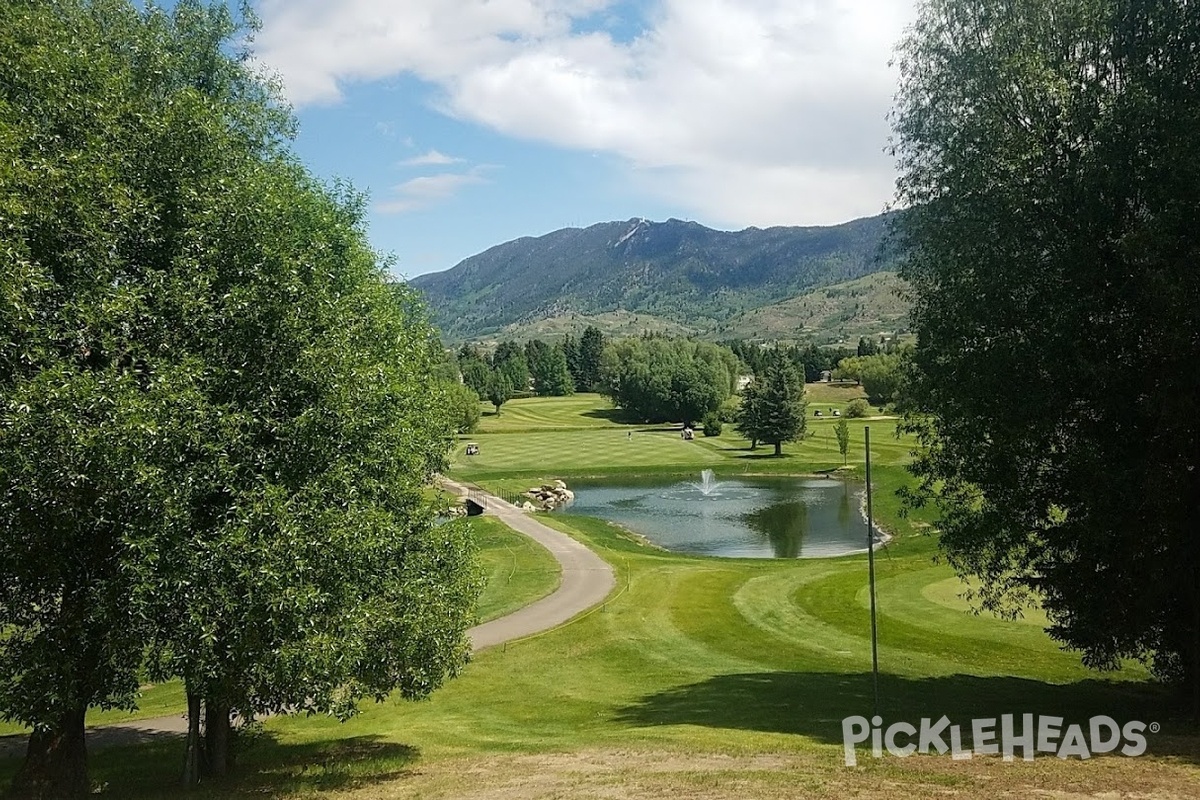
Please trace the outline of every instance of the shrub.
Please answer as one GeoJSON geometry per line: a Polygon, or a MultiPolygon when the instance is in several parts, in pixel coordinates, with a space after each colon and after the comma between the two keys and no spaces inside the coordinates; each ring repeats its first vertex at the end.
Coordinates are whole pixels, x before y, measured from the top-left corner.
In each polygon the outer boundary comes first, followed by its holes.
{"type": "Polygon", "coordinates": [[[723,428],[723,424],[717,412],[710,412],[704,416],[702,423],[703,432],[706,437],[713,437],[721,435],[723,428]]]}
{"type": "Polygon", "coordinates": [[[716,412],[719,422],[731,424],[735,422],[737,418],[738,411],[741,405],[741,401],[739,396],[734,395],[725,400],[716,412]]]}
{"type": "Polygon", "coordinates": [[[845,410],[845,416],[849,418],[859,418],[866,417],[869,413],[870,409],[867,401],[861,398],[857,398],[849,402],[845,410]]]}

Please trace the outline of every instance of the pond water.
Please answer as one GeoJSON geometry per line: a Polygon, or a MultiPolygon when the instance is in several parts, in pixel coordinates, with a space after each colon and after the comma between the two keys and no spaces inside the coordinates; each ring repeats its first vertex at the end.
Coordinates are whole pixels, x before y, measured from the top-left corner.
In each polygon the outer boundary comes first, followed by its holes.
{"type": "Polygon", "coordinates": [[[866,550],[866,524],[860,509],[863,487],[834,479],[781,477],[714,477],[708,469],[694,480],[633,477],[573,481],[571,487],[577,497],[566,511],[617,522],[670,551],[713,556],[751,558],[811,558],[837,556],[866,550]]]}

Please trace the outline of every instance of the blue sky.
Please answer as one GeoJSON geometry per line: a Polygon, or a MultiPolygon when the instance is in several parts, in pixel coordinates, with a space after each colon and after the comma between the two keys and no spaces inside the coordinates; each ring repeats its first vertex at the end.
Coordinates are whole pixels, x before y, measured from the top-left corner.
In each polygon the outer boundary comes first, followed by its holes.
{"type": "Polygon", "coordinates": [[[886,148],[888,111],[897,76],[887,62],[912,12],[911,0],[378,0],[260,0],[256,6],[264,24],[254,49],[262,64],[281,78],[301,124],[295,149],[315,173],[347,179],[370,194],[370,236],[377,249],[396,255],[395,273],[408,277],[442,269],[500,242],[566,227],[634,217],[692,219],[712,227],[831,224],[881,212],[891,198],[894,173],[886,148]]]}

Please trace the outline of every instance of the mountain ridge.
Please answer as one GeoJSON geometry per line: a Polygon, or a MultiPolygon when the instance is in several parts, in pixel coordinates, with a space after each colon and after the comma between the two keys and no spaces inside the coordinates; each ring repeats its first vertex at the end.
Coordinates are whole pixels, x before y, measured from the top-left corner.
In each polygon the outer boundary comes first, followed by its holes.
{"type": "Polygon", "coordinates": [[[831,226],[750,228],[724,232],[676,218],[657,223],[641,217],[600,223],[584,228],[564,228],[536,237],[523,237],[494,246],[445,271],[418,276],[408,281],[425,295],[436,323],[448,340],[459,340],[491,335],[509,326],[568,315],[644,314],[681,327],[701,331],[714,329],[736,315],[799,296],[811,290],[863,277],[890,265],[882,250],[889,215],[878,215],[831,226]]]}

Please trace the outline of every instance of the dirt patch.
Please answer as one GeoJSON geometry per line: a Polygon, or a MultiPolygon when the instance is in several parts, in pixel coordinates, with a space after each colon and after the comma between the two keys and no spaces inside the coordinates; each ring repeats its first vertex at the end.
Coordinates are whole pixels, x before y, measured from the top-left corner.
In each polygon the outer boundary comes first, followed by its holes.
{"type": "Polygon", "coordinates": [[[1200,796],[1200,770],[1195,759],[1161,758],[1100,758],[1085,762],[1042,757],[1030,764],[983,757],[962,762],[940,757],[888,758],[847,769],[825,749],[815,753],[738,755],[632,750],[599,750],[537,755],[499,755],[485,759],[448,760],[422,765],[418,774],[343,795],[358,800],[413,798],[464,798],[468,800],[541,800],[549,798],[658,799],[668,800],[734,798],[860,798],[864,800],[911,800],[921,798],[1045,798],[1049,800],[1114,799],[1165,800],[1200,796]]]}

